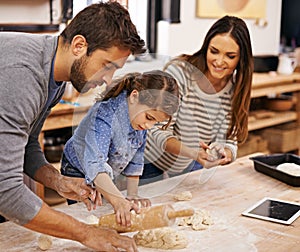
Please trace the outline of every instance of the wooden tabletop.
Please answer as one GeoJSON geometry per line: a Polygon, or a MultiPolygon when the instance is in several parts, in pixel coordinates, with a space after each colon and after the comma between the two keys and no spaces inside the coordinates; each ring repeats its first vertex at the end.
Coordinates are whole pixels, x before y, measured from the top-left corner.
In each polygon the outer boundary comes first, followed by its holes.
{"type": "MultiPolygon", "coordinates": [[[[247,217],[241,216],[242,212],[264,197],[271,197],[289,201],[300,202],[300,188],[289,186],[277,180],[255,171],[251,160],[247,156],[238,159],[230,165],[197,171],[192,173],[157,182],[140,187],[140,195],[151,199],[153,205],[160,204],[172,204],[174,208],[189,207],[196,209],[204,209],[208,211],[214,220],[214,224],[204,231],[194,231],[188,228],[181,230],[186,233],[189,240],[188,248],[177,251],[187,252],[194,251],[235,252],[270,251],[274,252],[293,251],[299,251],[300,239],[300,217],[290,225],[279,224],[247,217]],[[178,202],[173,201],[173,195],[186,190],[192,191],[193,196],[192,201],[178,202]]],[[[10,222],[0,223],[0,251],[18,251],[27,252],[38,251],[37,242],[39,234],[25,229],[10,222]]],[[[112,211],[111,205],[107,204],[91,212],[87,211],[83,204],[79,203],[71,206],[62,206],[56,209],[69,214],[82,221],[86,221],[90,215],[100,216],[112,211]]],[[[49,251],[90,251],[77,242],[54,238],[52,247],[49,251]]],[[[158,251],[140,247],[138,251],[158,251]]],[[[126,235],[132,236],[133,232],[126,235]]]]}

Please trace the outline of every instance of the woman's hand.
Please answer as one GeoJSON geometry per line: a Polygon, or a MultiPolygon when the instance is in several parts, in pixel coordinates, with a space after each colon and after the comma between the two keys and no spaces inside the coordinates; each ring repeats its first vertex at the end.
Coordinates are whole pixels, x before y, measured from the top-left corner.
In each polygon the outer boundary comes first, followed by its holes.
{"type": "Polygon", "coordinates": [[[210,145],[205,144],[204,142],[200,142],[200,150],[198,154],[197,159],[196,161],[200,163],[204,168],[210,168],[219,165],[224,165],[229,163],[233,160],[231,158],[231,154],[230,150],[226,149],[222,144],[218,143],[214,143],[210,145]]]}

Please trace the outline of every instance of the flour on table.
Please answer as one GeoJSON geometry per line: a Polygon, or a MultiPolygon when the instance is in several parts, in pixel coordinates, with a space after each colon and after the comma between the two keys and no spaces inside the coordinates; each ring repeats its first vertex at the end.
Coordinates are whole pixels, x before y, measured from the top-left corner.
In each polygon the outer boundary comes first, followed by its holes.
{"type": "Polygon", "coordinates": [[[178,193],[175,195],[174,194],[174,199],[178,201],[188,201],[192,199],[192,193],[189,191],[185,191],[178,193]]]}
{"type": "Polygon", "coordinates": [[[189,217],[180,218],[177,223],[178,226],[191,226],[193,230],[203,230],[209,228],[207,227],[213,224],[212,216],[211,218],[210,214],[206,210],[202,210],[198,209],[199,210],[195,210],[195,214],[189,217]]]}
{"type": "Polygon", "coordinates": [[[278,164],[277,169],[291,175],[296,176],[300,176],[300,165],[298,165],[294,163],[283,163],[279,165],[278,164]]]}
{"type": "Polygon", "coordinates": [[[44,251],[50,249],[52,245],[52,237],[48,235],[43,234],[39,236],[38,241],[38,247],[42,250],[44,251]]]}
{"type": "Polygon", "coordinates": [[[162,227],[164,228],[159,228],[148,230],[139,231],[138,233],[134,235],[134,239],[137,245],[150,248],[169,249],[182,249],[188,246],[188,240],[186,236],[181,232],[173,229],[169,227],[162,227]]]}

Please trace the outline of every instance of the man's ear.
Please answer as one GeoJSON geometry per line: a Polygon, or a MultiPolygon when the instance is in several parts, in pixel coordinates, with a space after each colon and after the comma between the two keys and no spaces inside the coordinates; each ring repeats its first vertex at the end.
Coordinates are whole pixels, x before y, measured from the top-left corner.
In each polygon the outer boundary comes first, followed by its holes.
{"type": "Polygon", "coordinates": [[[130,94],[129,98],[129,102],[132,104],[138,103],[139,99],[139,93],[135,88],[130,94]]]}
{"type": "Polygon", "coordinates": [[[87,43],[85,37],[81,35],[75,35],[72,40],[71,45],[72,51],[75,56],[81,56],[86,54],[87,50],[87,43]]]}

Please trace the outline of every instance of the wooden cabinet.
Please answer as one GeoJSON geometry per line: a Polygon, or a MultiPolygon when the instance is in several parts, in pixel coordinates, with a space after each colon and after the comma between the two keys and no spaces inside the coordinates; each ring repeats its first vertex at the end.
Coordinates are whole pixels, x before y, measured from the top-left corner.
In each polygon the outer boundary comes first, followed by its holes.
{"type": "MultiPolygon", "coordinates": [[[[262,130],[266,128],[275,127],[291,122],[294,122],[296,126],[300,126],[300,73],[294,73],[291,75],[283,75],[264,73],[254,73],[251,94],[252,101],[258,98],[263,98],[272,97],[280,95],[284,93],[289,93],[292,95],[295,102],[292,110],[279,112],[273,111],[269,111],[273,116],[268,116],[253,120],[249,120],[248,129],[250,134],[259,130],[262,130]]],[[[296,154],[300,155],[300,144],[296,143],[298,147],[295,150],[296,154]]],[[[252,152],[259,151],[255,147],[252,152]]],[[[254,112],[250,111],[250,115],[254,112]]],[[[251,142],[248,143],[251,145],[251,142]]]]}

